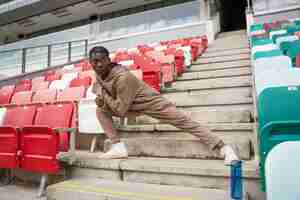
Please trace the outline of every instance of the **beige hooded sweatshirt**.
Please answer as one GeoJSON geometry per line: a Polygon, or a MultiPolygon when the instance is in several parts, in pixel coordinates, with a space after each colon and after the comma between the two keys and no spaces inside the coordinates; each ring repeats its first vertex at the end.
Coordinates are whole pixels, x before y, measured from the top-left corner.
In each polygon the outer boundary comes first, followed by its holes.
{"type": "Polygon", "coordinates": [[[151,111],[164,109],[166,107],[172,105],[172,103],[163,97],[155,90],[149,86],[141,80],[137,79],[126,67],[119,65],[115,65],[112,69],[109,74],[104,81],[106,87],[109,91],[104,96],[104,92],[96,91],[101,89],[104,90],[104,88],[102,88],[100,83],[96,82],[94,86],[94,92],[102,95],[97,97],[103,99],[103,105],[100,105],[104,112],[108,112],[115,116],[121,117],[125,117],[129,113],[142,114],[146,111],[151,111]]]}

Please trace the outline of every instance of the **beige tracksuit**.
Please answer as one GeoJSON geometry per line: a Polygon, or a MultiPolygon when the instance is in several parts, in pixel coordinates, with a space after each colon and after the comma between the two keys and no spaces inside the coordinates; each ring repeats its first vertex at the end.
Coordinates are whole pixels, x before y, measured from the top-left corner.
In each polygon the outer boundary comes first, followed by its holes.
{"type": "Polygon", "coordinates": [[[172,125],[187,132],[196,136],[211,149],[219,149],[224,145],[223,141],[214,134],[206,127],[202,126],[199,122],[194,121],[188,117],[185,113],[177,110],[175,105],[162,96],[149,86],[142,81],[138,79],[126,68],[119,65],[115,65],[107,77],[104,81],[106,89],[110,91],[106,93],[99,83],[95,83],[94,88],[94,92],[99,94],[96,99],[96,104],[98,105],[97,116],[107,136],[113,141],[118,141],[119,138],[115,129],[113,126],[112,116],[124,117],[128,116],[148,115],[161,121],[172,125]]]}

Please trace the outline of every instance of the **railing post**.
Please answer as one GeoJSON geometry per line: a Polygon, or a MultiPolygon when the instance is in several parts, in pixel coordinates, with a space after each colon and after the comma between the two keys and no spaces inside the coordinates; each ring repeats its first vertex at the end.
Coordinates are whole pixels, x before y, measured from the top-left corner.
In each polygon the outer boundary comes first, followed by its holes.
{"type": "Polygon", "coordinates": [[[50,67],[51,65],[51,61],[52,57],[51,52],[52,54],[52,46],[50,45],[48,45],[48,53],[47,66],[50,67]]]}
{"type": "Polygon", "coordinates": [[[71,62],[71,42],[68,42],[68,62],[71,62]]]}
{"type": "Polygon", "coordinates": [[[24,48],[23,50],[22,48],[22,73],[25,73],[26,71],[26,50],[28,50],[24,48]]]}
{"type": "Polygon", "coordinates": [[[86,38],[85,43],[85,57],[88,57],[88,40],[86,38]]]}

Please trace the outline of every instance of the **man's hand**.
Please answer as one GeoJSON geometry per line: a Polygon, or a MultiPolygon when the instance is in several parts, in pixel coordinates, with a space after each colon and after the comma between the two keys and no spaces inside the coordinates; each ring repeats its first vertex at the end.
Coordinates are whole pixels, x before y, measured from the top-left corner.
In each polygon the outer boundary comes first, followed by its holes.
{"type": "Polygon", "coordinates": [[[103,107],[104,103],[103,97],[99,95],[97,95],[96,99],[95,97],[95,102],[98,107],[103,107]]]}

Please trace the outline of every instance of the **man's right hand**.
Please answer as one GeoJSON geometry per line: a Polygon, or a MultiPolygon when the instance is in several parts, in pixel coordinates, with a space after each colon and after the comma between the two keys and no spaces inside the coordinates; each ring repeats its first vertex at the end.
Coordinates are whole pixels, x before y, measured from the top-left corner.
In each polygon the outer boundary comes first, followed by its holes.
{"type": "Polygon", "coordinates": [[[99,95],[97,95],[96,99],[95,97],[95,102],[98,107],[103,107],[104,103],[103,97],[99,95]]]}

